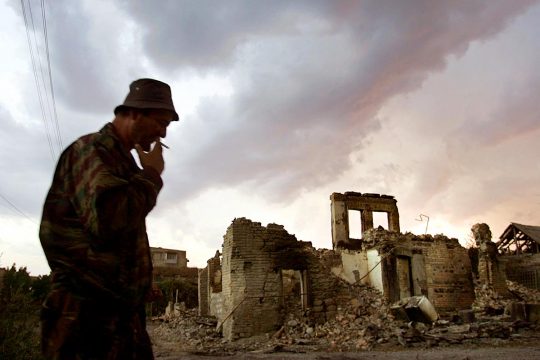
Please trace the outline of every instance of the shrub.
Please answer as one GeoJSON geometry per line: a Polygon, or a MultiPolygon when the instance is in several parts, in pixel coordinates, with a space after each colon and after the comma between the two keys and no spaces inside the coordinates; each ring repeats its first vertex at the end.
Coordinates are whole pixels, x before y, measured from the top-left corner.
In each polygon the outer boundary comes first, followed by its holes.
{"type": "Polygon", "coordinates": [[[17,360],[21,359],[42,359],[40,352],[39,320],[40,302],[32,296],[32,280],[25,267],[17,269],[14,264],[5,274],[0,293],[0,358],[17,360]]]}
{"type": "Polygon", "coordinates": [[[163,294],[162,298],[153,302],[152,305],[152,314],[149,315],[163,314],[169,301],[175,302],[177,292],[178,290],[178,302],[184,302],[187,308],[198,307],[198,288],[196,284],[184,279],[172,279],[162,281],[157,284],[163,294]]]}

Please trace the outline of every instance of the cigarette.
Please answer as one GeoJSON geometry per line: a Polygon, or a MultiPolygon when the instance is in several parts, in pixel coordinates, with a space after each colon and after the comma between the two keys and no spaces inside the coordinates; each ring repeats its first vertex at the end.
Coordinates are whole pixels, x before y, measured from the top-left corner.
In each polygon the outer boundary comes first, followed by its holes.
{"type": "Polygon", "coordinates": [[[162,142],[160,142],[161,146],[165,148],[170,149],[169,146],[168,146],[162,142]]]}

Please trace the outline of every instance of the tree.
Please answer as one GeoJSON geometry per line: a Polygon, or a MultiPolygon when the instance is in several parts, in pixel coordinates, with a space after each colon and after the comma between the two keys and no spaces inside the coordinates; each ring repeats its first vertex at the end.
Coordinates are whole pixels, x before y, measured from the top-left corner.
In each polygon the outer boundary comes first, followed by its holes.
{"type": "Polygon", "coordinates": [[[196,284],[184,279],[171,279],[162,281],[157,284],[163,295],[163,297],[153,303],[152,310],[153,314],[161,314],[165,312],[165,309],[169,301],[174,303],[177,299],[179,303],[184,302],[187,308],[192,308],[198,306],[198,289],[196,284]],[[175,298],[178,291],[178,299],[175,298]]]}
{"type": "Polygon", "coordinates": [[[39,317],[40,303],[35,300],[32,296],[32,279],[27,271],[26,267],[16,268],[14,263],[11,268],[5,272],[0,293],[0,358],[5,359],[40,359],[39,326],[39,317]]]}
{"type": "Polygon", "coordinates": [[[51,279],[50,275],[41,275],[31,281],[31,295],[34,300],[40,304],[45,300],[45,298],[49,292],[51,287],[51,279]]]}
{"type": "Polygon", "coordinates": [[[12,297],[19,293],[30,293],[31,283],[32,281],[26,267],[22,267],[17,270],[14,263],[11,268],[4,274],[3,283],[2,289],[0,295],[1,299],[6,301],[10,301],[12,297]]]}

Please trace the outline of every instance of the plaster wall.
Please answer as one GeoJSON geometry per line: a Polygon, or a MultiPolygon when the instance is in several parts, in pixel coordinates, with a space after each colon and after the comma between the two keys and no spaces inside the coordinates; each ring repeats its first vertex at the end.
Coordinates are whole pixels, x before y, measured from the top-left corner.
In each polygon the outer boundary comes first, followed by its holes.
{"type": "Polygon", "coordinates": [[[224,300],[223,293],[219,292],[221,293],[211,293],[210,296],[210,315],[214,316],[218,319],[223,319],[226,314],[225,315],[224,300]]]}
{"type": "Polygon", "coordinates": [[[382,278],[382,271],[380,261],[381,263],[381,257],[379,254],[378,250],[374,249],[370,249],[366,252],[368,263],[367,261],[369,271],[370,269],[371,271],[368,276],[370,285],[375,288],[384,293],[382,278]]]}
{"type": "Polygon", "coordinates": [[[369,278],[365,277],[368,270],[367,254],[363,251],[345,251],[341,251],[341,263],[337,266],[332,267],[332,272],[337,276],[351,284],[358,283],[369,284],[369,278]]]}

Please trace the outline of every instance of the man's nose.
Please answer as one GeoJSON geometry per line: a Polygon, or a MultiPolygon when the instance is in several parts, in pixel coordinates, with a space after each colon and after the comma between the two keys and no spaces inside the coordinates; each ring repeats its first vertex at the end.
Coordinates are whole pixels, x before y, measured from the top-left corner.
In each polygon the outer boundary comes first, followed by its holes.
{"type": "Polygon", "coordinates": [[[167,128],[165,127],[161,127],[160,130],[160,136],[161,138],[165,138],[167,133],[167,128]]]}

